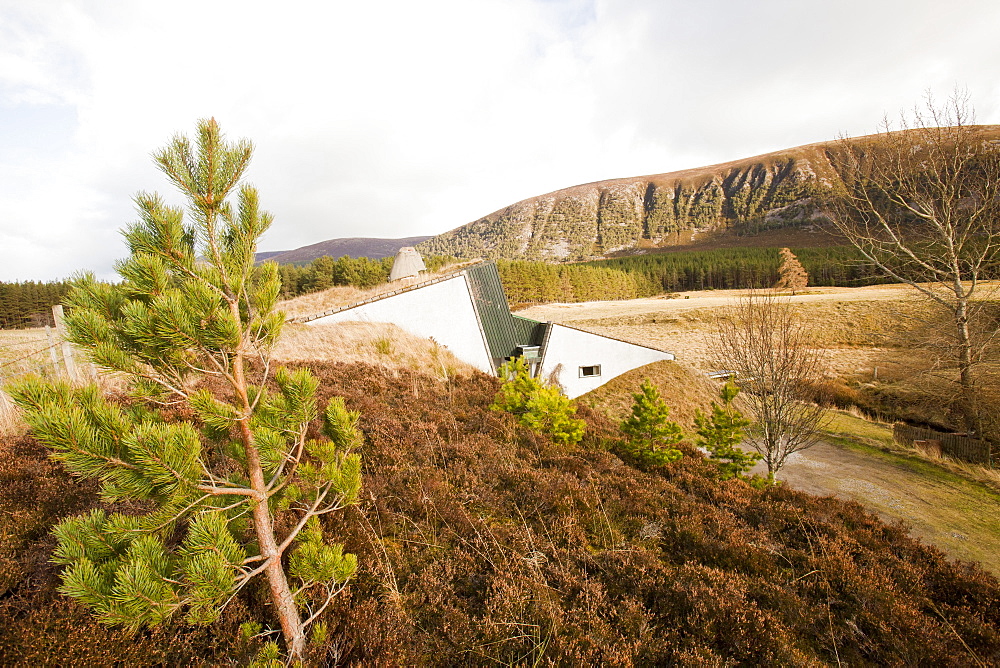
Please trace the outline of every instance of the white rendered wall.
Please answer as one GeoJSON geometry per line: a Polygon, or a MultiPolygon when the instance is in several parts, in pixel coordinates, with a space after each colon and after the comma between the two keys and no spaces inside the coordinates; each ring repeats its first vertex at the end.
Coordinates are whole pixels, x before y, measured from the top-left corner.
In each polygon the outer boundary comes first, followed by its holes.
{"type": "Polygon", "coordinates": [[[491,358],[482,334],[464,273],[453,278],[345,310],[307,322],[308,325],[322,325],[351,321],[392,323],[415,335],[433,339],[450,350],[458,358],[487,373],[494,374],[491,358]]]}
{"type": "Polygon", "coordinates": [[[619,375],[644,365],[659,361],[676,359],[673,354],[608,338],[595,334],[560,325],[554,324],[545,349],[541,377],[547,380],[558,370],[554,377],[569,398],[575,398],[600,386],[619,375]],[[580,378],[580,367],[600,365],[602,375],[580,378]]]}

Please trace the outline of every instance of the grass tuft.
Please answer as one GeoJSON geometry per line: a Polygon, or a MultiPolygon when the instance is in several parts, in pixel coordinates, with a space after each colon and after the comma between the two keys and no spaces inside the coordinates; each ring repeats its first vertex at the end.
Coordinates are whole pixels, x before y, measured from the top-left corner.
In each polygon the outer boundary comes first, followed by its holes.
{"type": "Polygon", "coordinates": [[[347,363],[362,362],[390,368],[402,368],[444,378],[456,375],[467,377],[476,371],[472,366],[460,360],[446,348],[431,340],[413,335],[391,323],[345,322],[327,325],[313,325],[286,323],[281,337],[274,351],[274,359],[281,362],[327,361],[347,363]]]}

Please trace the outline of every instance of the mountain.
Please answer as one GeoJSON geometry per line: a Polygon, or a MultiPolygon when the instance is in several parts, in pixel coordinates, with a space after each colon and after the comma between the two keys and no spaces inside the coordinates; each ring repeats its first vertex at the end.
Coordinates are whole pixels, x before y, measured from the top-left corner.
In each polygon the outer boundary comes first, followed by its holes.
{"type": "Polygon", "coordinates": [[[271,259],[290,251],[261,251],[256,253],[255,257],[257,262],[263,262],[267,260],[271,259]]]}
{"type": "Polygon", "coordinates": [[[288,264],[307,263],[323,256],[338,258],[346,255],[353,258],[364,257],[375,259],[394,256],[401,247],[414,246],[431,238],[429,235],[394,239],[376,238],[353,238],[333,239],[287,251],[274,251],[257,253],[257,261],[272,260],[280,264],[288,264]]]}
{"type": "MultiPolygon", "coordinates": [[[[423,243],[417,249],[426,254],[556,261],[576,261],[618,254],[630,254],[647,249],[683,246],[710,240],[720,241],[777,229],[799,234],[813,229],[826,218],[817,205],[817,197],[841,181],[833,159],[842,149],[839,141],[822,142],[725,163],[670,173],[607,180],[579,185],[521,201],[423,243]]],[[[1000,138],[1000,126],[981,126],[984,139],[1000,138]]],[[[870,141],[872,137],[860,137],[850,141],[870,141]]]]}

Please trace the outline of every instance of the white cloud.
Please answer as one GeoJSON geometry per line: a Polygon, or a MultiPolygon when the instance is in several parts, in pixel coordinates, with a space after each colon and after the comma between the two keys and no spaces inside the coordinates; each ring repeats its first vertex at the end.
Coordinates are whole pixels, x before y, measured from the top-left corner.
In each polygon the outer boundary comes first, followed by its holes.
{"type": "Polygon", "coordinates": [[[957,83],[969,87],[983,123],[1000,121],[1000,88],[991,71],[1000,49],[990,32],[1000,18],[1000,7],[984,0],[951,3],[946,13],[930,2],[702,1],[610,0],[438,0],[373,3],[295,1],[283,3],[177,0],[169,3],[100,0],[33,3],[0,0],[0,242],[0,280],[55,278],[86,267],[108,276],[112,259],[124,253],[115,231],[131,218],[131,197],[137,190],[169,190],[148,159],[176,131],[191,133],[197,118],[213,114],[231,137],[249,137],[258,146],[251,177],[277,221],[263,243],[266,248],[288,248],[340,236],[404,236],[443,232],[523,198],[582,182],[698,166],[872,129],[883,114],[914,104],[928,86],[943,96],[957,83]]]}

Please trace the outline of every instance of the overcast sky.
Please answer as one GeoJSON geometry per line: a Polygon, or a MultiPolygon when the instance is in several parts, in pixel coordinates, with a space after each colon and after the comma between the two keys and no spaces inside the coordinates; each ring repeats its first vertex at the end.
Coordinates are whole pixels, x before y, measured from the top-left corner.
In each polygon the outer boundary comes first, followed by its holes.
{"type": "Polygon", "coordinates": [[[137,191],[156,191],[180,203],[148,157],[178,132],[192,135],[197,118],[214,116],[230,138],[248,137],[257,147],[249,176],[275,220],[260,249],[279,251],[342,236],[397,237],[443,233],[522,199],[579,183],[684,169],[874,130],[881,118],[917,104],[928,89],[943,99],[957,86],[967,88],[981,123],[1000,123],[1000,3],[995,0],[686,0],[384,0],[380,2],[207,0],[0,0],[0,280],[52,280],[86,269],[110,279],[114,260],[126,254],[118,230],[134,218],[131,198],[137,191]]]}

